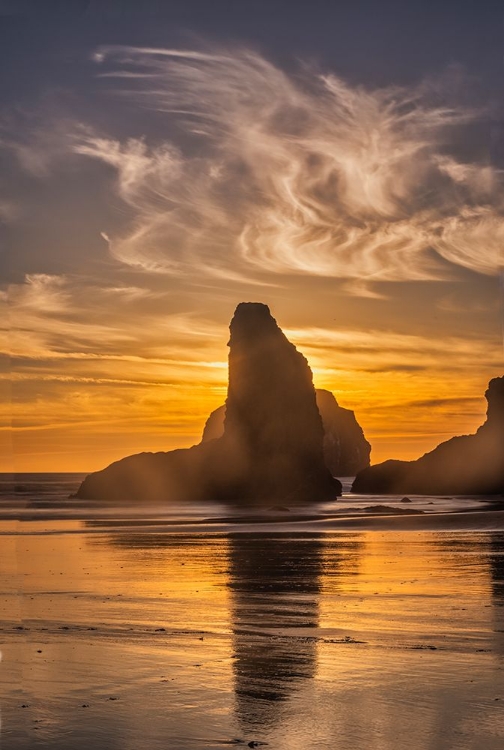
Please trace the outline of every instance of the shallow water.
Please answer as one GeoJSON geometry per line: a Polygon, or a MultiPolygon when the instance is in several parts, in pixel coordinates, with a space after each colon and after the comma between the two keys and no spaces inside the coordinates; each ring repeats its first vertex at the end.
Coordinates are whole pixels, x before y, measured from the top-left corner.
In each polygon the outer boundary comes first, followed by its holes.
{"type": "Polygon", "coordinates": [[[149,518],[146,527],[135,517],[123,518],[115,510],[98,514],[93,506],[80,508],[82,518],[66,517],[56,506],[59,491],[54,484],[41,493],[25,484],[24,505],[49,495],[56,504],[38,520],[14,520],[9,513],[15,499],[5,500],[0,516],[0,635],[3,660],[0,666],[1,749],[106,750],[218,748],[261,742],[276,750],[318,749],[445,750],[500,750],[504,745],[504,531],[317,530],[305,522],[198,524],[202,517],[195,508],[180,528],[171,522],[182,510],[149,518]]]}

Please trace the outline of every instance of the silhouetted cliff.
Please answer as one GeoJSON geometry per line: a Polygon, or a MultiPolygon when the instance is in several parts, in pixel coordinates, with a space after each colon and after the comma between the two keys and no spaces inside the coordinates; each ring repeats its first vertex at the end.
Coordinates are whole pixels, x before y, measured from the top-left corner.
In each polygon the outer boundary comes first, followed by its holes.
{"type": "Polygon", "coordinates": [[[353,411],[339,406],[332,392],[322,389],[317,389],[316,394],[317,404],[322,418],[324,430],[324,455],[326,464],[334,476],[352,476],[361,470],[369,466],[371,446],[365,438],[363,431],[356,419],[353,411]]]}
{"type": "Polygon", "coordinates": [[[341,494],[341,484],[333,478],[323,462],[323,424],[316,403],[311,371],[306,360],[286,338],[272,317],[267,306],[259,303],[240,303],[230,324],[229,379],[223,437],[190,448],[163,453],[145,453],[127,457],[85,478],[76,497],[98,499],[164,501],[219,500],[254,505],[281,501],[286,503],[315,502],[341,494]]]}
{"type": "Polygon", "coordinates": [[[454,437],[415,461],[400,461],[390,460],[364,470],[358,474],[352,488],[353,492],[366,493],[370,492],[397,494],[409,493],[420,494],[504,494],[504,377],[492,379],[485,395],[488,402],[487,419],[474,435],[454,437]]]}
{"type": "MultiPolygon", "coordinates": [[[[316,403],[321,416],[324,430],[323,449],[325,464],[334,476],[353,476],[363,469],[369,466],[371,446],[365,438],[363,431],[356,419],[353,411],[344,408],[338,405],[332,392],[322,389],[316,389],[316,403]]],[[[224,422],[227,408],[223,405],[212,412],[205,425],[202,437],[202,443],[221,437],[224,433],[224,422]]]]}
{"type": "Polygon", "coordinates": [[[221,437],[224,433],[224,424],[226,412],[226,407],[224,404],[211,412],[205,424],[201,439],[201,444],[221,437]]]}
{"type": "Polygon", "coordinates": [[[223,440],[227,442],[230,453],[235,452],[244,472],[239,494],[266,500],[270,497],[284,497],[286,501],[317,499],[328,497],[341,488],[326,468],[323,457],[323,425],[316,403],[311,371],[305,358],[285,336],[272,317],[267,306],[255,303],[241,303],[237,308],[230,326],[229,380],[223,440]]]}

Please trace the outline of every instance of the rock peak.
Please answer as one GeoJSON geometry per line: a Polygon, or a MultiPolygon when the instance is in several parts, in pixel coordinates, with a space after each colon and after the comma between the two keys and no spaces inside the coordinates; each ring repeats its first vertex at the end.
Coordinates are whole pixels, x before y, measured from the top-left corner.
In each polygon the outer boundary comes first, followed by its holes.
{"type": "Polygon", "coordinates": [[[272,317],[269,306],[264,303],[256,302],[241,302],[236,307],[233,319],[250,317],[255,316],[272,317]]]}
{"type": "Polygon", "coordinates": [[[269,334],[282,333],[275,320],[272,316],[269,308],[266,304],[254,302],[242,302],[237,306],[230,324],[230,330],[231,338],[227,345],[231,346],[231,342],[236,343],[240,340],[248,342],[252,342],[269,334]]]}
{"type": "Polygon", "coordinates": [[[504,426],[504,376],[502,377],[497,377],[490,380],[488,388],[485,394],[488,406],[487,411],[487,425],[500,425],[504,426]]]}
{"type": "Polygon", "coordinates": [[[244,480],[241,492],[256,499],[271,497],[298,500],[302,498],[328,496],[335,485],[323,459],[323,425],[317,406],[311,371],[306,359],[285,336],[272,316],[267,305],[249,302],[238,305],[230,325],[229,379],[223,439],[235,450],[237,457],[235,463],[242,463],[244,480]]]}

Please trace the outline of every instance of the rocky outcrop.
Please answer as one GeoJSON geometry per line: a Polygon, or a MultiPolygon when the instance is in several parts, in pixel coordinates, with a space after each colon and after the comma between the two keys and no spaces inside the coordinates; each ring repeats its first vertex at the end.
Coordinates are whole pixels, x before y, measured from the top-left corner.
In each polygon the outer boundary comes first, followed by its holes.
{"type": "MultiPolygon", "coordinates": [[[[101,471],[88,475],[82,483],[75,496],[79,498],[123,502],[142,502],[146,503],[200,501],[212,496],[213,484],[220,472],[224,473],[223,459],[213,442],[204,446],[198,445],[188,449],[181,449],[168,452],[142,453],[129,456],[113,463],[101,471]]],[[[229,477],[231,472],[226,468],[226,473],[229,477]]]]}
{"type": "MultiPolygon", "coordinates": [[[[363,469],[369,466],[371,446],[365,438],[363,431],[355,417],[354,412],[339,406],[332,392],[322,389],[316,389],[316,403],[321,416],[324,430],[323,449],[325,463],[333,476],[353,476],[363,469]]],[[[211,413],[205,425],[202,437],[202,443],[221,437],[224,433],[224,422],[227,408],[223,405],[211,413]]]]}
{"type": "Polygon", "coordinates": [[[331,472],[335,476],[353,476],[370,465],[370,458],[371,446],[365,437],[362,429],[356,419],[353,411],[339,406],[332,392],[322,389],[317,389],[316,394],[317,404],[322,418],[324,430],[324,452],[325,462],[331,472]]]}
{"type": "Polygon", "coordinates": [[[259,303],[240,303],[230,324],[229,379],[223,436],[188,449],[155,454],[145,453],[125,458],[86,478],[77,492],[77,497],[98,499],[164,501],[218,500],[248,505],[260,504],[316,502],[341,494],[341,484],[334,479],[324,463],[322,422],[316,403],[311,371],[306,360],[287,339],[272,317],[267,306],[259,303]]]}
{"type": "Polygon", "coordinates": [[[226,413],[226,406],[223,404],[211,412],[205,423],[201,439],[201,444],[221,437],[224,433],[224,424],[226,413]]]}
{"type": "Polygon", "coordinates": [[[456,437],[441,444],[436,448],[415,461],[402,461],[390,460],[364,470],[358,474],[352,488],[353,492],[363,493],[400,494],[406,493],[423,494],[504,494],[504,377],[491,379],[486,395],[488,404],[487,419],[475,434],[456,437]]]}
{"type": "Polygon", "coordinates": [[[237,454],[237,463],[242,466],[243,479],[240,485],[240,493],[253,499],[284,498],[287,502],[327,498],[341,488],[325,466],[323,455],[323,425],[316,403],[311,371],[305,358],[285,336],[272,317],[266,304],[243,303],[238,306],[230,326],[229,377],[223,440],[227,442],[230,453],[237,454]]]}

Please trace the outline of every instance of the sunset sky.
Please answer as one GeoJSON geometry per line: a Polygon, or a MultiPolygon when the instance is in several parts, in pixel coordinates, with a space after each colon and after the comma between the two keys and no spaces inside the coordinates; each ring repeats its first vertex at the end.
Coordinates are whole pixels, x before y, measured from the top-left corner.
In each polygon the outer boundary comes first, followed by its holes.
{"type": "Polygon", "coordinates": [[[473,432],[484,419],[487,380],[504,372],[503,328],[504,262],[504,11],[500,2],[332,2],[328,0],[172,0],[168,2],[0,0],[0,62],[2,69],[0,129],[0,293],[4,339],[0,385],[4,409],[1,471],[92,471],[130,453],[188,446],[198,442],[208,413],[226,400],[228,323],[239,301],[265,301],[287,336],[310,361],[316,386],[331,389],[342,406],[353,409],[372,446],[372,463],[389,458],[415,458],[452,435],[473,432]]]}

